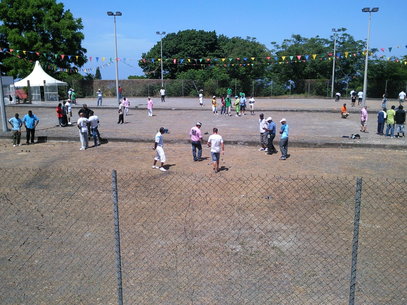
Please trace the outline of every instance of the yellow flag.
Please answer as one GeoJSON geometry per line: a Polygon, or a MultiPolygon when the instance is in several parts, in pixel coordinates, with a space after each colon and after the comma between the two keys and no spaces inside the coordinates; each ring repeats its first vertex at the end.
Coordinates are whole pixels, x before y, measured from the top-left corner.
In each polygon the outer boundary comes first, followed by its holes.
{"type": "Polygon", "coordinates": [[[286,57],[287,56],[282,56],[282,60],[284,61],[286,57]]]}
{"type": "Polygon", "coordinates": [[[318,54],[312,54],[312,57],[315,61],[315,59],[317,55],[318,54]]]}
{"type": "Polygon", "coordinates": [[[349,54],[349,52],[345,52],[345,58],[347,58],[349,54]]]}

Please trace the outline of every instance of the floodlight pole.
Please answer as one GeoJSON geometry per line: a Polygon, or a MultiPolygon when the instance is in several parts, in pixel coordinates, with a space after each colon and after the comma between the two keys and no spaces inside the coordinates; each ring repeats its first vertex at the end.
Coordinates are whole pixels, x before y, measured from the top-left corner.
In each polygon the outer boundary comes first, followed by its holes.
{"type": "Polygon", "coordinates": [[[8,129],[7,122],[7,118],[5,105],[4,98],[3,85],[1,71],[0,69],[0,106],[2,122],[2,131],[5,132],[9,131],[8,129]]]}
{"type": "Polygon", "coordinates": [[[334,94],[334,88],[335,78],[335,74],[336,56],[336,50],[337,32],[340,30],[338,29],[333,28],[332,31],[334,32],[333,37],[334,35],[334,46],[333,57],[333,61],[331,83],[331,98],[333,98],[334,94]]]}
{"type": "Polygon", "coordinates": [[[160,50],[160,54],[161,70],[161,85],[162,89],[164,87],[163,76],[163,51],[162,36],[166,34],[166,32],[162,31],[163,32],[157,31],[156,34],[159,35],[160,35],[160,46],[161,46],[160,50]]]}
{"type": "Polygon", "coordinates": [[[114,18],[114,31],[115,49],[115,62],[116,90],[116,96],[118,104],[120,103],[119,90],[119,83],[118,78],[119,80],[118,69],[118,52],[117,41],[116,22],[116,16],[122,16],[122,13],[118,11],[117,11],[114,13],[110,11],[108,11],[107,14],[109,16],[113,16],[114,18]]]}
{"type": "Polygon", "coordinates": [[[376,12],[380,9],[378,8],[371,8],[373,9],[368,8],[364,8],[363,7],[362,12],[367,12],[369,13],[368,26],[368,32],[366,46],[365,62],[364,75],[363,90],[362,107],[366,106],[367,88],[367,84],[368,80],[367,79],[368,67],[369,47],[370,38],[371,26],[371,14],[372,12],[376,12]]]}

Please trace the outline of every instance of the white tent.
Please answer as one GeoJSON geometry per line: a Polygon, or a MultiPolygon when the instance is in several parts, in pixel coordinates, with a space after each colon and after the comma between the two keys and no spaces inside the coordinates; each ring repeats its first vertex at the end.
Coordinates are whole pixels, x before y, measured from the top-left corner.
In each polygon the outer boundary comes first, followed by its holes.
{"type": "Polygon", "coordinates": [[[26,87],[30,86],[32,99],[34,101],[41,101],[41,87],[44,87],[44,99],[47,101],[58,101],[58,86],[66,86],[67,83],[56,79],[46,73],[42,68],[39,62],[40,61],[36,61],[33,71],[29,75],[23,79],[19,81],[14,83],[14,87],[18,88],[21,87],[26,87]]]}

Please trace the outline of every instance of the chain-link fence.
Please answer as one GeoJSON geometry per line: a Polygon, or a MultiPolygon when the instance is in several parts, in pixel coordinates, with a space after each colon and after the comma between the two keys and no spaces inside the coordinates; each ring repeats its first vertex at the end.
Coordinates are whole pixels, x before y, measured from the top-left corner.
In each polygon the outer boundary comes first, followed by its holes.
{"type": "Polygon", "coordinates": [[[193,175],[173,172],[161,173],[156,171],[118,174],[100,170],[0,170],[3,179],[0,184],[1,228],[1,281],[0,304],[310,304],[405,304],[407,299],[406,274],[406,216],[407,200],[405,180],[385,180],[346,178],[256,176],[211,174],[193,175]]]}

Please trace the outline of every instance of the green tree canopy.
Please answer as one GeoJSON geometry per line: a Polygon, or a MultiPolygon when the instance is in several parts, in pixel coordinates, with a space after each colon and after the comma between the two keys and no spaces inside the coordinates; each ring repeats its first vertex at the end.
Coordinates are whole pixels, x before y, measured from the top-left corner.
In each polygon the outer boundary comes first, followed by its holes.
{"type": "Polygon", "coordinates": [[[64,5],[53,0],[2,0],[0,3],[0,18],[1,22],[0,29],[0,48],[18,50],[18,57],[5,52],[0,52],[0,60],[2,63],[2,71],[15,77],[25,77],[32,69],[33,65],[31,61],[38,60],[48,64],[43,66],[48,73],[55,75],[55,71],[47,69],[48,65],[55,65],[60,68],[70,68],[73,63],[77,66],[82,66],[86,60],[84,55],[86,51],[81,45],[84,35],[80,30],[83,28],[81,19],[75,19],[69,10],[64,10],[64,5]],[[71,55],[63,58],[59,55],[71,55]]]}

